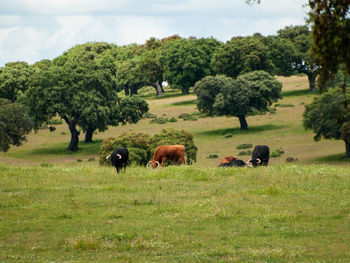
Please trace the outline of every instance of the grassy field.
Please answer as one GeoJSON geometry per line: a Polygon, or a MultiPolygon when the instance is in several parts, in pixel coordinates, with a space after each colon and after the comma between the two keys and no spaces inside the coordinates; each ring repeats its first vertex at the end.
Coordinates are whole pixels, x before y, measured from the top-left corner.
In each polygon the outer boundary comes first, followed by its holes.
{"type": "Polygon", "coordinates": [[[66,167],[53,165],[22,167],[0,165],[0,248],[0,262],[7,262],[350,262],[350,256],[350,176],[347,168],[338,166],[282,164],[254,169],[201,168],[190,166],[165,168],[156,170],[134,167],[127,169],[126,173],[116,174],[112,167],[99,167],[94,163],[66,167]]]}
{"type": "MultiPolygon", "coordinates": [[[[181,119],[174,123],[150,124],[150,119],[144,119],[134,125],[111,127],[108,131],[94,135],[95,143],[85,144],[81,135],[80,150],[74,153],[65,152],[70,136],[65,124],[57,125],[54,133],[45,128],[29,135],[26,143],[0,155],[0,262],[350,262],[350,184],[349,161],[344,158],[344,142],[332,140],[313,141],[313,133],[302,128],[302,115],[305,105],[316,95],[307,91],[308,86],[306,77],[280,78],[283,84],[283,99],[276,103],[276,113],[247,117],[249,131],[240,131],[238,119],[225,117],[209,118],[199,118],[195,121],[185,121],[181,119]],[[142,132],[153,134],[165,127],[184,129],[193,134],[198,149],[197,162],[193,166],[171,167],[155,170],[139,167],[128,167],[126,173],[116,174],[114,167],[103,167],[98,165],[98,150],[103,139],[126,132],[142,132]],[[245,143],[269,145],[272,152],[278,148],[284,152],[280,157],[272,158],[269,166],[254,169],[242,168],[225,169],[216,167],[221,158],[241,152],[235,147],[245,143]],[[285,163],[288,156],[298,160],[292,163],[285,163]],[[207,157],[214,154],[219,156],[215,159],[207,157]]],[[[180,96],[175,92],[170,92],[161,99],[146,95],[152,113],[164,118],[177,117],[183,113],[193,113],[196,109],[194,95],[180,96]]],[[[244,161],[250,156],[241,156],[244,161]]]]}
{"type": "MultiPolygon", "coordinates": [[[[70,136],[66,123],[56,126],[56,131],[51,132],[47,129],[39,130],[39,132],[30,134],[23,146],[13,148],[7,153],[0,153],[0,163],[19,165],[27,165],[47,163],[66,165],[76,165],[77,160],[85,162],[93,158],[98,159],[99,145],[103,139],[112,136],[118,136],[124,132],[141,132],[153,134],[165,127],[170,127],[178,129],[184,129],[193,134],[195,143],[198,147],[197,161],[194,165],[198,167],[215,167],[224,156],[237,155],[241,151],[235,148],[241,144],[245,143],[269,145],[271,150],[282,149],[284,154],[276,158],[271,158],[271,164],[285,163],[287,157],[292,157],[302,164],[319,163],[334,163],[348,166],[349,162],[342,158],[345,148],[344,142],[337,140],[323,140],[314,143],[312,132],[304,129],[302,125],[302,115],[304,111],[304,105],[310,102],[315,95],[308,92],[308,86],[307,77],[299,76],[287,77],[277,77],[283,84],[283,99],[276,103],[276,114],[271,114],[252,116],[247,117],[249,131],[243,131],[239,130],[239,122],[237,118],[228,117],[204,118],[199,118],[195,121],[185,121],[179,118],[174,123],[158,124],[150,124],[150,119],[143,119],[138,124],[114,127],[110,127],[106,132],[94,134],[95,144],[83,144],[84,134],[80,136],[80,151],[76,153],[67,153],[65,150],[69,142],[70,136]],[[208,159],[208,155],[218,155],[218,159],[208,159]],[[233,136],[226,139],[226,135],[233,136]]],[[[196,110],[195,95],[180,96],[175,92],[169,92],[162,98],[158,99],[153,96],[146,97],[150,107],[150,112],[160,117],[168,118],[177,117],[183,113],[192,113],[196,110]]],[[[240,156],[244,161],[248,160],[250,156],[240,156]]]]}

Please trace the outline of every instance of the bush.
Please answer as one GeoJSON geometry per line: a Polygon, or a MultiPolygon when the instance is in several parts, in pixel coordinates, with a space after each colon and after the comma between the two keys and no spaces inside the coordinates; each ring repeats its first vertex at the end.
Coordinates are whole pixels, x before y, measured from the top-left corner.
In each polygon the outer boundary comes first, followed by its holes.
{"type": "Polygon", "coordinates": [[[244,143],[246,144],[241,144],[236,147],[236,149],[245,149],[252,148],[253,145],[250,143],[244,143]]]}
{"type": "Polygon", "coordinates": [[[250,150],[246,150],[248,151],[243,151],[239,152],[238,156],[239,154],[239,156],[246,155],[252,155],[252,151],[250,150]]]}
{"type": "Polygon", "coordinates": [[[177,119],[174,117],[173,117],[169,119],[169,122],[177,122],[177,119]]]}
{"type": "Polygon", "coordinates": [[[99,153],[100,159],[100,164],[111,164],[106,159],[107,156],[112,153],[115,148],[124,147],[128,149],[129,153],[129,159],[132,163],[140,165],[146,165],[148,161],[149,161],[151,157],[149,148],[150,140],[150,136],[140,133],[124,133],[117,138],[111,137],[104,140],[101,144],[99,153]]]}
{"type": "Polygon", "coordinates": [[[180,144],[185,146],[185,154],[186,162],[187,164],[191,164],[196,161],[196,156],[198,148],[194,145],[193,136],[189,133],[183,130],[182,131],[169,128],[165,128],[167,129],[162,129],[159,133],[155,135],[151,138],[150,147],[151,153],[154,153],[155,149],[159,146],[161,145],[165,145],[180,144]]]}
{"type": "Polygon", "coordinates": [[[147,112],[143,114],[143,118],[147,118],[154,119],[158,117],[156,115],[149,112],[147,112]]]}
{"type": "Polygon", "coordinates": [[[59,125],[63,123],[62,119],[50,119],[52,120],[48,120],[47,123],[47,124],[52,125],[59,125]]]}
{"type": "Polygon", "coordinates": [[[270,155],[271,159],[272,158],[280,157],[283,153],[284,155],[284,151],[280,148],[281,149],[277,149],[273,151],[270,155]]]}
{"type": "Polygon", "coordinates": [[[105,159],[115,148],[122,147],[126,147],[129,152],[129,160],[133,163],[139,165],[146,165],[153,157],[154,152],[157,147],[161,145],[167,145],[180,144],[185,146],[185,156],[187,164],[191,164],[196,161],[197,148],[194,144],[192,135],[186,132],[173,129],[163,129],[152,137],[142,133],[125,133],[119,136],[118,138],[112,137],[105,139],[101,144],[99,153],[100,159],[100,164],[102,165],[111,164],[105,159]]]}
{"type": "Polygon", "coordinates": [[[209,159],[213,159],[218,158],[218,155],[216,154],[210,154],[207,158],[209,159]]]}
{"type": "Polygon", "coordinates": [[[164,124],[168,122],[169,121],[168,118],[162,117],[158,117],[160,118],[155,118],[150,121],[149,123],[152,124],[156,123],[157,124],[164,124]]]}
{"type": "Polygon", "coordinates": [[[286,160],[286,162],[293,162],[299,160],[297,158],[291,157],[287,157],[286,160]]]}
{"type": "Polygon", "coordinates": [[[190,114],[186,113],[183,113],[178,116],[178,118],[180,118],[184,120],[184,121],[191,120],[189,121],[194,121],[198,120],[198,117],[202,117],[201,113],[197,112],[194,112],[190,114]]]}

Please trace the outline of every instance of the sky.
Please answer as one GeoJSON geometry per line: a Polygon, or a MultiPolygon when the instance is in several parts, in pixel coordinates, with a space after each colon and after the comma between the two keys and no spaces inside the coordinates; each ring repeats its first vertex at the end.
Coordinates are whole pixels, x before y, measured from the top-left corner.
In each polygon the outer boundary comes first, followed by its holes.
{"type": "Polygon", "coordinates": [[[247,4],[245,0],[85,0],[0,0],[0,68],[8,62],[23,61],[32,64],[43,59],[52,59],[60,55],[65,51],[77,44],[103,41],[120,45],[135,43],[141,44],[151,37],[162,38],[177,34],[183,37],[193,36],[198,38],[205,37],[212,37],[224,42],[235,36],[246,36],[258,33],[265,35],[275,35],[277,30],[292,25],[303,25],[307,16],[307,0],[261,0],[261,4],[247,4]]]}

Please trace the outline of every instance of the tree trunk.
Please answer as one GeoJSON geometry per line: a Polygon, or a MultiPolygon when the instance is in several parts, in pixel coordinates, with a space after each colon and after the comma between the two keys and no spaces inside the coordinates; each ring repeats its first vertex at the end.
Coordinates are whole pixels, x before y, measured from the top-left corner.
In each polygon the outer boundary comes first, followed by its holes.
{"type": "Polygon", "coordinates": [[[126,84],[124,87],[124,91],[126,96],[129,96],[129,88],[126,84]]]}
{"type": "Polygon", "coordinates": [[[243,130],[248,130],[248,126],[245,116],[239,116],[240,125],[240,129],[243,130]]]}
{"type": "Polygon", "coordinates": [[[86,132],[85,135],[85,141],[86,143],[90,143],[94,141],[92,141],[93,134],[96,129],[91,127],[88,127],[86,132]]]}
{"type": "Polygon", "coordinates": [[[138,90],[136,86],[131,86],[130,89],[130,96],[137,95],[138,94],[138,90]]]}
{"type": "Polygon", "coordinates": [[[316,86],[316,74],[313,72],[307,72],[308,79],[309,83],[309,90],[310,92],[314,91],[314,90],[316,86]]]}
{"type": "Polygon", "coordinates": [[[161,87],[158,81],[153,84],[151,85],[155,88],[157,96],[163,96],[163,92],[161,87]]]}
{"type": "Polygon", "coordinates": [[[79,136],[80,132],[76,129],[77,118],[73,118],[75,119],[71,121],[66,117],[62,118],[65,120],[69,127],[69,128],[71,135],[71,140],[69,145],[67,149],[67,151],[76,151],[80,148],[78,148],[79,136]]]}
{"type": "Polygon", "coordinates": [[[350,142],[346,141],[345,140],[345,144],[346,150],[345,157],[350,158],[350,142]]]}
{"type": "Polygon", "coordinates": [[[182,88],[182,95],[186,95],[189,94],[189,88],[182,88]]]}

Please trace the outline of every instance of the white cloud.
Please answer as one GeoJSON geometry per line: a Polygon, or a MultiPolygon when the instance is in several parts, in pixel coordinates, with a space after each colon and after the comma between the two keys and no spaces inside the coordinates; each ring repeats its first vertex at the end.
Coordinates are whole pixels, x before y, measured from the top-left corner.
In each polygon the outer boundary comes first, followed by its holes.
{"type": "Polygon", "coordinates": [[[264,35],[275,34],[277,30],[287,25],[303,24],[306,13],[301,7],[308,0],[262,0],[260,5],[247,5],[244,0],[147,0],[143,1],[129,0],[18,0],[0,1],[0,67],[10,61],[24,60],[30,63],[46,58],[50,60],[77,44],[89,41],[104,41],[121,45],[132,43],[143,43],[151,37],[161,38],[176,34],[186,37],[190,36],[205,37],[213,36],[219,40],[224,41],[238,35],[244,36],[259,32],[264,35]]]}

